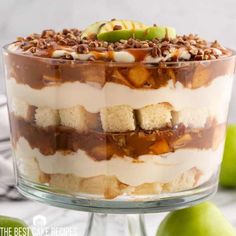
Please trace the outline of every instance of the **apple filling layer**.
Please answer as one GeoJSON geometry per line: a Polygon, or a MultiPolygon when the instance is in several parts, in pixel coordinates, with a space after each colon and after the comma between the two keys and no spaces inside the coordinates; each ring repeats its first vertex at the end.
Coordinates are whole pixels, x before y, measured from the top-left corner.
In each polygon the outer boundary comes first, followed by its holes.
{"type": "MultiPolygon", "coordinates": [[[[174,85],[178,82],[187,88],[194,89],[204,86],[208,86],[214,79],[220,76],[233,73],[234,62],[233,58],[223,61],[214,61],[210,63],[204,62],[184,64],[186,63],[175,65],[163,66],[152,64],[147,65],[143,64],[134,64],[126,63],[116,64],[94,63],[88,62],[83,64],[69,61],[61,63],[59,62],[53,61],[51,65],[46,63],[39,58],[34,58],[34,61],[29,57],[23,57],[17,54],[8,54],[11,68],[9,72],[9,78],[15,78],[18,84],[26,84],[32,88],[37,89],[41,89],[45,87],[59,85],[66,82],[73,82],[77,81],[102,87],[104,86],[106,82],[112,82],[125,85],[131,88],[142,89],[155,89],[167,86],[169,81],[173,81],[174,85]]],[[[133,53],[138,54],[140,50],[136,49],[133,53]]]]}
{"type": "Polygon", "coordinates": [[[172,128],[166,128],[150,131],[145,131],[141,129],[137,129],[134,131],[118,133],[107,133],[95,131],[79,132],[75,129],[63,126],[54,126],[43,128],[29,122],[20,117],[11,114],[11,121],[13,141],[15,145],[20,137],[24,137],[29,143],[32,148],[38,148],[43,155],[51,155],[58,151],[75,152],[80,149],[86,151],[88,155],[97,160],[105,160],[109,159],[114,155],[122,157],[123,156],[129,156],[135,158],[141,155],[148,154],[153,154],[157,155],[175,151],[176,150],[182,148],[187,148],[212,149],[217,148],[224,138],[225,124],[215,124],[213,121],[208,127],[196,129],[187,128],[182,124],[172,128]]]}

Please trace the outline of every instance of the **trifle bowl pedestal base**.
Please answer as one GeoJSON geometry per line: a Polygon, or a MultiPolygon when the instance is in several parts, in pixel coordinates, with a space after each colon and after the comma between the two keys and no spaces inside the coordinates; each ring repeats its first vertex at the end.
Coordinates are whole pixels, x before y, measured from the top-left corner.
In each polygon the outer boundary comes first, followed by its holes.
{"type": "Polygon", "coordinates": [[[114,214],[96,213],[90,213],[89,215],[89,219],[86,230],[84,236],[103,236],[107,235],[118,236],[147,236],[146,230],[145,226],[144,215],[140,214],[120,214],[112,215],[114,214]]]}

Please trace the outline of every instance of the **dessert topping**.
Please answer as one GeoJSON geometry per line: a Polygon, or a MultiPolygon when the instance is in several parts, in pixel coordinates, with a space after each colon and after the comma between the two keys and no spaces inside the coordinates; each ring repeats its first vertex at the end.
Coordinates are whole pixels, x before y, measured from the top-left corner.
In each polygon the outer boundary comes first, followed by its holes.
{"type": "Polygon", "coordinates": [[[115,56],[111,52],[115,52],[124,51],[136,57],[134,61],[139,61],[140,58],[136,58],[137,50],[143,55],[142,60],[147,63],[150,62],[173,61],[185,61],[208,60],[216,59],[223,56],[228,56],[233,53],[229,50],[224,48],[216,41],[209,43],[198,36],[192,34],[180,36],[176,36],[175,30],[170,27],[163,27],[155,25],[149,27],[141,23],[131,21],[115,20],[109,21],[100,21],[91,25],[83,31],[76,29],[65,29],[60,32],[55,32],[53,29],[45,30],[40,34],[33,34],[26,37],[19,37],[13,45],[17,51],[36,56],[47,57],[54,57],[72,60],[81,60],[81,58],[86,58],[86,60],[114,60],[115,56]],[[89,54],[85,57],[79,56],[81,54],[89,54]]]}

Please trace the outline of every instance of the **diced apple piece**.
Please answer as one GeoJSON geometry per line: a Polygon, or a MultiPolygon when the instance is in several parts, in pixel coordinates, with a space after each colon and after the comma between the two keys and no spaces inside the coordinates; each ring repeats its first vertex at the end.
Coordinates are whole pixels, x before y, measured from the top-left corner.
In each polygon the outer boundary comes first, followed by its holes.
{"type": "Polygon", "coordinates": [[[112,75],[113,81],[119,83],[130,87],[132,86],[126,78],[120,73],[118,69],[115,69],[112,75]]]}
{"type": "Polygon", "coordinates": [[[157,155],[170,152],[171,150],[166,140],[163,139],[158,141],[150,147],[150,149],[153,153],[157,155]]]}
{"type": "Polygon", "coordinates": [[[195,89],[200,87],[205,86],[209,83],[209,69],[205,68],[202,67],[204,66],[199,66],[196,70],[193,76],[193,80],[192,83],[191,88],[195,89]]]}
{"type": "Polygon", "coordinates": [[[167,72],[168,77],[173,81],[174,84],[176,81],[176,77],[174,72],[173,69],[168,68],[166,74],[167,72]]]}
{"type": "Polygon", "coordinates": [[[140,65],[136,66],[130,69],[128,74],[128,78],[131,83],[136,87],[142,87],[148,79],[149,75],[150,75],[147,69],[144,67],[140,65]]]}
{"type": "Polygon", "coordinates": [[[145,86],[151,88],[156,88],[156,82],[153,76],[149,76],[147,80],[147,84],[146,82],[145,86]]]}

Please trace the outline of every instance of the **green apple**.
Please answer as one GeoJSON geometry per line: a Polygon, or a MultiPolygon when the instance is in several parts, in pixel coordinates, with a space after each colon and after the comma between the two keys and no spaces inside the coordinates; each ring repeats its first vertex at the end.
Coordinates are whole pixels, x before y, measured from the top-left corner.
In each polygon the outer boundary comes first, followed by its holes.
{"type": "Polygon", "coordinates": [[[174,28],[170,27],[157,26],[149,27],[141,23],[132,21],[122,20],[114,20],[116,21],[112,21],[108,22],[101,27],[98,33],[97,37],[99,40],[111,42],[116,42],[122,39],[126,40],[130,38],[133,38],[143,40],[151,40],[155,38],[161,39],[165,38],[169,38],[171,39],[176,37],[176,32],[174,28]]]}
{"type": "Polygon", "coordinates": [[[133,38],[137,38],[138,35],[142,35],[144,30],[148,27],[142,23],[133,21],[125,20],[114,20],[108,22],[101,27],[98,33],[97,37],[99,40],[111,42],[116,42],[122,39],[127,40],[125,39],[133,38]]]}
{"type": "Polygon", "coordinates": [[[92,38],[97,35],[102,25],[106,24],[108,22],[106,21],[101,21],[94,23],[88,26],[82,33],[81,38],[85,38],[85,37],[89,39],[92,38]]]}
{"type": "Polygon", "coordinates": [[[220,185],[224,187],[236,187],[236,125],[229,125],[227,128],[226,139],[224,153],[223,159],[220,176],[220,185]]]}
{"type": "Polygon", "coordinates": [[[160,39],[169,38],[171,39],[176,37],[176,33],[174,28],[168,27],[154,26],[156,27],[149,27],[146,29],[140,30],[142,29],[130,30],[118,30],[102,33],[98,32],[100,33],[97,36],[98,39],[104,41],[112,42],[116,42],[122,39],[128,40],[126,39],[133,38],[143,40],[151,40],[155,38],[160,39]]]}
{"type": "Polygon", "coordinates": [[[141,30],[117,30],[115,31],[107,32],[103,33],[99,33],[97,36],[98,39],[102,41],[112,42],[116,42],[122,39],[125,40],[129,39],[130,38],[137,38],[137,35],[142,35],[143,33],[143,31],[141,30]]]}
{"type": "Polygon", "coordinates": [[[171,39],[176,37],[176,33],[175,29],[171,27],[157,26],[149,27],[143,23],[134,21],[126,20],[113,20],[111,21],[100,21],[90,25],[83,31],[81,37],[86,38],[92,39],[97,37],[99,40],[103,41],[112,42],[116,42],[122,39],[126,40],[132,38],[143,40],[151,40],[155,38],[161,39],[165,38],[169,38],[171,39]]]}
{"type": "Polygon", "coordinates": [[[139,39],[144,40],[151,40],[155,38],[160,39],[162,39],[167,38],[172,39],[176,37],[176,32],[174,28],[170,27],[156,26],[152,26],[154,27],[150,27],[143,31],[143,33],[139,39]]]}
{"type": "Polygon", "coordinates": [[[133,21],[129,20],[113,20],[108,22],[101,27],[99,31],[99,34],[121,30],[126,30],[130,31],[141,30],[148,28],[148,26],[140,22],[133,21]],[[117,29],[115,28],[118,27],[117,29]]]}
{"type": "Polygon", "coordinates": [[[213,204],[209,202],[205,202],[198,205],[185,209],[179,210],[169,213],[166,217],[162,222],[157,232],[156,236],[236,236],[236,231],[232,226],[225,218],[217,207],[213,204]]]}
{"type": "Polygon", "coordinates": [[[32,233],[28,226],[21,220],[16,218],[13,218],[5,216],[0,216],[0,235],[16,235],[32,236],[32,233]],[[6,233],[4,234],[4,232],[8,232],[6,233]]]}

